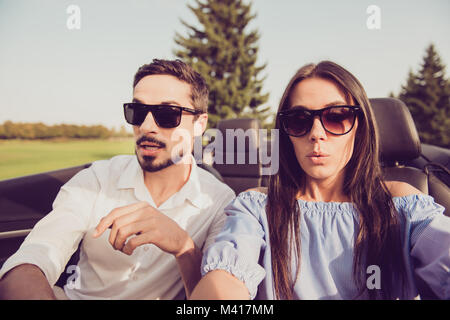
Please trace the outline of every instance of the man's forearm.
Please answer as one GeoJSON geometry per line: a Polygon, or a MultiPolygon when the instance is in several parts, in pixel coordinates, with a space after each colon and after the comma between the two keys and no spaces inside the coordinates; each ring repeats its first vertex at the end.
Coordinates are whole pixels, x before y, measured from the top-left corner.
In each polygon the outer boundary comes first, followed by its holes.
{"type": "Polygon", "coordinates": [[[17,300],[52,300],[56,298],[45,276],[39,267],[31,264],[23,264],[12,269],[4,275],[3,279],[0,282],[0,299],[17,300]]]}
{"type": "Polygon", "coordinates": [[[201,272],[200,272],[202,256],[202,251],[193,242],[193,247],[180,255],[176,257],[177,262],[182,278],[186,292],[187,298],[189,298],[193,290],[201,278],[201,272]]]}

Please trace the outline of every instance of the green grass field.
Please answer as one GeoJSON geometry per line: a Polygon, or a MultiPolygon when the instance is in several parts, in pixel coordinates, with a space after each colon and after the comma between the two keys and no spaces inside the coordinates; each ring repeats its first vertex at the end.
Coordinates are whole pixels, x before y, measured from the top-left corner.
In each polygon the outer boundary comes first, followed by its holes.
{"type": "Polygon", "coordinates": [[[59,140],[55,141],[35,140],[26,141],[22,140],[0,140],[0,180],[49,171],[75,166],[102,159],[108,159],[119,154],[134,154],[134,138],[114,140],[59,140]]]}

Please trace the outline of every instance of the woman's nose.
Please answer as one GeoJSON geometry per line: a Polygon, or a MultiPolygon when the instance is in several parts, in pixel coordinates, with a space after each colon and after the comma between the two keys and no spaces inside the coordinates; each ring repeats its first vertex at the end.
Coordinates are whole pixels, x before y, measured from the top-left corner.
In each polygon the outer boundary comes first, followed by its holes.
{"type": "Polygon", "coordinates": [[[327,138],[327,133],[324,128],[318,116],[317,115],[314,119],[313,124],[309,133],[309,140],[313,141],[324,140],[327,138]]]}

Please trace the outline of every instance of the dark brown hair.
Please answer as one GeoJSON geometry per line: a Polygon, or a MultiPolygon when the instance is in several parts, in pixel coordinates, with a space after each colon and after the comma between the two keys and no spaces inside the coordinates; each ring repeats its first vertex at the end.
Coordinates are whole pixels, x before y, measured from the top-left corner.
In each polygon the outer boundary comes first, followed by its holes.
{"type": "MultiPolygon", "coordinates": [[[[379,159],[378,135],[371,106],[362,85],[352,74],[340,66],[330,61],[322,61],[316,65],[309,64],[299,69],[290,81],[281,99],[278,111],[289,108],[289,96],[296,84],[305,79],[315,77],[330,80],[345,94],[347,103],[359,105],[363,111],[359,114],[353,154],[345,168],[344,190],[359,213],[359,232],[354,244],[353,276],[360,293],[354,298],[360,297],[365,293],[372,299],[379,298],[388,299],[396,297],[402,293],[394,292],[393,281],[400,284],[400,289],[405,287],[405,265],[403,261],[398,216],[390,193],[383,180],[379,159]],[[381,290],[367,290],[366,285],[366,268],[370,265],[377,265],[381,271],[381,290]]],[[[298,193],[304,190],[306,175],[297,161],[289,136],[280,130],[279,152],[280,160],[280,167],[278,172],[269,179],[267,214],[268,218],[275,292],[278,299],[293,299],[293,287],[300,271],[300,224],[301,214],[297,199],[298,193]],[[297,268],[294,274],[291,269],[291,263],[294,258],[297,268]]],[[[277,115],[275,129],[281,129],[280,120],[277,115]]]]}
{"type": "Polygon", "coordinates": [[[136,84],[143,78],[150,75],[158,75],[160,74],[171,75],[182,81],[188,83],[191,87],[191,100],[193,105],[196,110],[202,110],[205,114],[208,110],[208,99],[209,91],[206,83],[203,77],[199,73],[195,71],[188,65],[179,59],[171,60],[153,59],[152,63],[141,66],[135,74],[133,84],[133,88],[135,88],[136,84]]]}

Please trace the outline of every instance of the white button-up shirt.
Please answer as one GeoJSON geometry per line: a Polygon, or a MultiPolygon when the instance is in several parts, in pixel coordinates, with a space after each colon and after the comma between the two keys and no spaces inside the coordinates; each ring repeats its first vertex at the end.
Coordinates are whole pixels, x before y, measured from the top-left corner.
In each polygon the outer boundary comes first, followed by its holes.
{"type": "MultiPolygon", "coordinates": [[[[26,263],[34,264],[43,271],[51,286],[55,283],[81,240],[82,242],[78,266],[69,269],[73,274],[63,289],[70,299],[174,299],[183,295],[183,285],[175,257],[150,244],[139,246],[130,256],[115,250],[108,241],[110,229],[108,229],[97,239],[91,237],[101,218],[107,215],[113,209],[140,201],[145,201],[156,207],[144,182],[143,172],[135,156],[121,155],[108,160],[96,161],[88,168],[81,171],[62,187],[53,204],[53,210],[37,223],[18,251],[7,260],[0,271],[0,278],[13,267],[26,263]]],[[[157,208],[185,229],[199,248],[206,249],[212,242],[222,227],[225,219],[224,208],[235,196],[234,192],[225,184],[216,179],[213,175],[197,166],[193,158],[193,163],[188,180],[181,189],[157,208]]]]}

